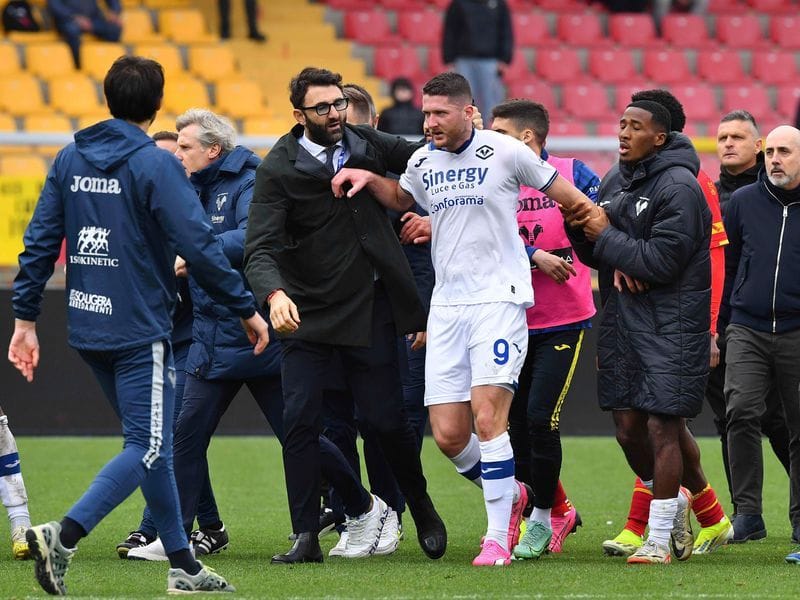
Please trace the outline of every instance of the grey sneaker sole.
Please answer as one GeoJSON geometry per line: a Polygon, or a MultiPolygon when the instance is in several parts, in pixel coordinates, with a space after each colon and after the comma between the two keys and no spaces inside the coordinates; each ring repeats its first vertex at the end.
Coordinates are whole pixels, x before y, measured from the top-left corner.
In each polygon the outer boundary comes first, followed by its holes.
{"type": "Polygon", "coordinates": [[[26,538],[31,556],[35,561],[35,575],[37,580],[43,589],[49,594],[62,596],[66,594],[66,587],[62,584],[60,586],[53,576],[50,561],[49,553],[45,554],[42,549],[46,550],[47,547],[45,539],[40,539],[38,530],[31,528],[26,531],[26,538]]]}

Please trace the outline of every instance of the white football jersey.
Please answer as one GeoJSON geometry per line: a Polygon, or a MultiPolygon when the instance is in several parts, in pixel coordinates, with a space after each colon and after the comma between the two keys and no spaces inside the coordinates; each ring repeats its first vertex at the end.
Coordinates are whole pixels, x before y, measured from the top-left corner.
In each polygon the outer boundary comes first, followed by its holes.
{"type": "Polygon", "coordinates": [[[471,140],[456,152],[437,149],[429,143],[412,154],[399,185],[429,212],[432,226],[432,258],[436,279],[431,304],[436,305],[473,304],[491,302],[508,302],[530,306],[533,302],[529,259],[519,235],[516,214],[520,186],[525,185],[545,191],[558,176],[557,171],[521,142],[508,136],[487,130],[476,130],[471,140]]]}

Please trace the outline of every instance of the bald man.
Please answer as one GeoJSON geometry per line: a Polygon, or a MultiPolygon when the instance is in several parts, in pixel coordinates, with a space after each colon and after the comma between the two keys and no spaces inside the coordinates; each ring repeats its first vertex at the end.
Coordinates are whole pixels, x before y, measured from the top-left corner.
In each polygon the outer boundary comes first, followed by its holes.
{"type": "Polygon", "coordinates": [[[725,298],[730,306],[730,324],[727,329],[727,367],[724,387],[727,409],[729,450],[733,497],[738,513],[734,525],[734,541],[745,541],[767,536],[761,513],[761,492],[763,480],[760,421],[769,389],[774,383],[780,398],[790,435],[790,519],[793,529],[792,540],[800,544],[800,371],[797,367],[797,358],[800,353],[800,129],[785,125],[773,129],[767,137],[764,150],[765,166],[755,183],[743,187],[733,193],[727,205],[724,221],[730,244],[726,260],[725,298]]]}

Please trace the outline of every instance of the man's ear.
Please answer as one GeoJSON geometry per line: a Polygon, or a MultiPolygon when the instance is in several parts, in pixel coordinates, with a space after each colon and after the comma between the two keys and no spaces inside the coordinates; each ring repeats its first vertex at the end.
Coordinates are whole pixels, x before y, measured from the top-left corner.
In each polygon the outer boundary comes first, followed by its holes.
{"type": "Polygon", "coordinates": [[[658,148],[659,148],[665,144],[667,140],[668,134],[669,133],[664,132],[660,132],[656,134],[655,143],[654,145],[658,148]]]}
{"type": "Polygon", "coordinates": [[[304,126],[305,126],[305,117],[304,112],[298,109],[294,109],[293,111],[293,115],[296,121],[300,124],[304,126]]]}
{"type": "Polygon", "coordinates": [[[469,104],[464,107],[465,120],[470,121],[472,121],[476,108],[476,107],[470,104],[469,104]]]}
{"type": "Polygon", "coordinates": [[[219,157],[222,151],[222,146],[218,143],[214,143],[209,148],[209,158],[213,160],[219,157]]]}

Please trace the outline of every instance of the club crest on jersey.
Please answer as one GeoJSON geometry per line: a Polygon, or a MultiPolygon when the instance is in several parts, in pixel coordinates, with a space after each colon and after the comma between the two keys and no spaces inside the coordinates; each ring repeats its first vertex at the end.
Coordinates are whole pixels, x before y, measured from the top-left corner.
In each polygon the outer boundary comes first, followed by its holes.
{"type": "Polygon", "coordinates": [[[490,146],[484,145],[476,149],[475,154],[479,159],[485,160],[489,158],[494,155],[494,149],[490,146]]]}
{"type": "Polygon", "coordinates": [[[218,194],[216,198],[216,208],[218,212],[221,211],[227,200],[227,196],[228,194],[229,193],[225,192],[224,193],[218,194]]]}

